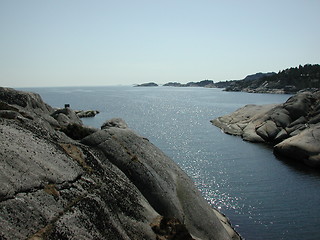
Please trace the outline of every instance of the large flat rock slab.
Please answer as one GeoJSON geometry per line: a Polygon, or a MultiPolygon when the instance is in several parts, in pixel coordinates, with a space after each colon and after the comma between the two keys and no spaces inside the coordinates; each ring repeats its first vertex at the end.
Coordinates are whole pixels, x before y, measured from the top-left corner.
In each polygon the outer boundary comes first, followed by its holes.
{"type": "Polygon", "coordinates": [[[73,159],[67,156],[58,145],[40,138],[28,130],[10,125],[6,125],[0,124],[0,153],[1,159],[0,163],[1,171],[0,180],[1,178],[0,193],[0,198],[12,198],[16,194],[20,192],[26,192],[43,187],[46,184],[53,184],[73,181],[81,175],[83,171],[73,159]]]}

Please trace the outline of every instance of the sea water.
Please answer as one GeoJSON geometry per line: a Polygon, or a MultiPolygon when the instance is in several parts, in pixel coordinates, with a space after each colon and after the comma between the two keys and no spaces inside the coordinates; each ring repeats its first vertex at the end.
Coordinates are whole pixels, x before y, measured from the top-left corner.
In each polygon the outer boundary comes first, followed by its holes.
{"type": "Polygon", "coordinates": [[[94,110],[99,110],[100,114],[93,118],[82,119],[85,124],[99,128],[105,120],[117,117],[123,118],[134,131],[147,138],[176,162],[193,180],[205,198],[211,205],[227,215],[234,227],[247,240],[288,239],[320,239],[320,173],[300,164],[293,164],[289,161],[282,159],[277,159],[272,152],[272,148],[262,144],[256,144],[245,142],[239,137],[227,135],[211,124],[210,120],[225,114],[230,113],[247,104],[260,104],[281,103],[286,101],[291,95],[273,94],[254,94],[239,92],[225,92],[219,89],[197,88],[151,87],[65,87],[63,88],[47,88],[23,89],[39,93],[46,102],[54,107],[62,107],[68,103],[73,109],[94,110]]]}

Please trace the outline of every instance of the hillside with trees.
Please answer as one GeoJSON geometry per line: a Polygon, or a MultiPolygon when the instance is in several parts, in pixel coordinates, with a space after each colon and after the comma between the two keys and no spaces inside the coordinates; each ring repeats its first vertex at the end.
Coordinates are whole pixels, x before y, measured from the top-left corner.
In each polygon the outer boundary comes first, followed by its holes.
{"type": "Polygon", "coordinates": [[[289,68],[281,71],[275,74],[258,74],[257,78],[247,77],[245,79],[236,81],[227,81],[222,84],[226,91],[237,91],[269,93],[295,93],[301,90],[308,89],[320,89],[320,64],[307,64],[303,66],[289,68]]]}

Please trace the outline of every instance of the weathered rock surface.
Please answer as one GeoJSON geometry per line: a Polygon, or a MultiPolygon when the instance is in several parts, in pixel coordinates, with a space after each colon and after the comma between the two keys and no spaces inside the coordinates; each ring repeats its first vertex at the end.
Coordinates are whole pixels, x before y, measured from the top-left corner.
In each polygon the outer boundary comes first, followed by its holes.
{"type": "Polygon", "coordinates": [[[61,127],[62,126],[66,126],[70,124],[82,124],[82,123],[78,115],[73,111],[71,109],[67,107],[68,108],[59,109],[55,111],[51,114],[52,117],[57,120],[61,127]]]}
{"type": "Polygon", "coordinates": [[[314,166],[319,167],[320,165],[320,124],[317,124],[300,132],[300,133],[283,141],[276,145],[274,149],[275,153],[277,153],[296,160],[301,160],[305,163],[310,166],[314,166]]]}
{"type": "Polygon", "coordinates": [[[114,118],[112,119],[111,119],[105,122],[101,127],[101,129],[105,129],[109,128],[114,127],[125,129],[129,127],[128,126],[125,121],[120,118],[114,118]]]}
{"type": "Polygon", "coordinates": [[[319,156],[320,152],[320,91],[313,93],[307,92],[298,94],[291,97],[283,104],[259,106],[255,105],[248,105],[228,115],[220,117],[211,121],[216,126],[222,129],[225,133],[242,136],[242,139],[253,142],[266,142],[271,144],[275,144],[274,149],[275,153],[297,161],[301,161],[311,166],[320,166],[319,156]]]}
{"type": "Polygon", "coordinates": [[[101,130],[83,139],[81,142],[89,146],[96,147],[102,151],[114,165],[124,172],[158,213],[164,216],[172,216],[183,221],[189,231],[195,236],[202,239],[214,239],[216,236],[216,232],[221,232],[223,227],[219,224],[219,220],[212,212],[211,208],[200,195],[186,174],[175,164],[158,149],[154,146],[146,139],[136,135],[132,130],[115,127],[101,130]]]}
{"type": "Polygon", "coordinates": [[[16,91],[12,89],[0,88],[0,223],[0,239],[148,239],[239,239],[239,237],[219,214],[214,213],[206,201],[202,198],[192,182],[181,169],[146,139],[135,134],[122,120],[113,119],[101,130],[88,128],[82,125],[71,109],[60,112],[55,111],[49,106],[43,103],[39,95],[16,91]],[[58,116],[62,114],[67,117],[62,121],[58,116]],[[78,130],[82,134],[75,134],[78,130]]]}
{"type": "Polygon", "coordinates": [[[99,111],[95,110],[78,110],[74,112],[76,113],[76,115],[80,118],[86,118],[93,117],[100,113],[99,111]]]}

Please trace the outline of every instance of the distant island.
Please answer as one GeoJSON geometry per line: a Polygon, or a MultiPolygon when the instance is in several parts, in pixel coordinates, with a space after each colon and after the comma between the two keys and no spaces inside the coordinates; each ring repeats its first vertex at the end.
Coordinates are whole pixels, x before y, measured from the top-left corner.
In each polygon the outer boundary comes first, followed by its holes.
{"type": "Polygon", "coordinates": [[[203,87],[212,88],[216,87],[213,81],[211,80],[202,80],[204,81],[196,82],[191,82],[184,84],[183,84],[176,82],[170,82],[163,85],[163,86],[180,87],[203,87]]]}
{"type": "Polygon", "coordinates": [[[148,82],[150,83],[145,83],[136,85],[133,87],[155,87],[159,85],[153,82],[148,82]]]}
{"type": "MultiPolygon", "coordinates": [[[[197,82],[189,82],[185,84],[177,82],[169,82],[163,85],[166,87],[195,87],[218,88],[223,88],[227,91],[238,91],[254,93],[278,93],[282,94],[287,93],[293,94],[303,90],[315,91],[320,89],[320,64],[307,64],[303,66],[289,68],[278,72],[278,73],[273,72],[263,73],[261,72],[249,75],[240,80],[231,80],[216,82],[212,80],[204,80],[197,82]]],[[[135,87],[149,87],[160,86],[153,82],[152,82],[135,85],[135,87]]]]}
{"type": "MultiPolygon", "coordinates": [[[[207,87],[209,88],[216,87],[213,81],[211,80],[202,80],[204,81],[196,82],[189,82],[185,84],[180,83],[176,82],[170,82],[163,85],[163,86],[178,87],[207,87]]],[[[146,83],[134,85],[134,87],[152,87],[159,86],[158,84],[153,82],[148,82],[150,83],[146,83]]]]}

